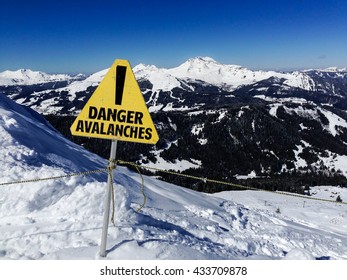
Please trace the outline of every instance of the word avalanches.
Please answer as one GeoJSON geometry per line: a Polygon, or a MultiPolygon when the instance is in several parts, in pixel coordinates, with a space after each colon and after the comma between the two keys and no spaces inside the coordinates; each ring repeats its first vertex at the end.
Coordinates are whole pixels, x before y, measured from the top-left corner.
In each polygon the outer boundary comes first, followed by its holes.
{"type": "Polygon", "coordinates": [[[120,110],[108,108],[98,108],[93,106],[89,106],[88,120],[78,120],[76,128],[77,132],[112,136],[119,137],[124,137],[134,139],[141,139],[150,140],[152,137],[152,128],[143,126],[143,112],[120,110]]]}

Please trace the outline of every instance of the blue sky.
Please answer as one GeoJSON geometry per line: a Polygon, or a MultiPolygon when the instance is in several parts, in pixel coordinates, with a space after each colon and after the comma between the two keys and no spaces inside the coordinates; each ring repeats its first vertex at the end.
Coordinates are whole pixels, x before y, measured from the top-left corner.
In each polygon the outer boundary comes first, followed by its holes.
{"type": "Polygon", "coordinates": [[[1,0],[0,32],[0,71],[27,68],[53,73],[90,73],[109,67],[116,58],[128,59],[133,66],[139,63],[152,64],[162,67],[175,67],[194,56],[209,56],[222,63],[242,65],[251,69],[263,69],[286,70],[335,66],[347,68],[347,0],[288,1],[259,1],[235,0],[225,1],[220,0],[208,1],[158,1],[118,0],[88,1],[72,0],[48,1],[25,1],[1,0]]]}

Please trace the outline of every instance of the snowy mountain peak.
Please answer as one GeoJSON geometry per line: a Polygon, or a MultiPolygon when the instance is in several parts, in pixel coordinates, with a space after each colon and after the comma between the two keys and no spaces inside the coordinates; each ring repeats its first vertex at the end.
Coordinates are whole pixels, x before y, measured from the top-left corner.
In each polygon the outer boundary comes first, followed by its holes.
{"type": "Polygon", "coordinates": [[[187,62],[194,63],[214,63],[221,64],[212,58],[210,57],[205,57],[197,56],[198,57],[188,59],[187,62]]]}
{"type": "Polygon", "coordinates": [[[334,66],[333,67],[329,67],[321,69],[309,69],[302,71],[305,72],[320,72],[325,73],[323,72],[332,73],[343,73],[347,72],[347,68],[341,68],[334,66]]]}
{"type": "Polygon", "coordinates": [[[71,75],[63,74],[49,74],[39,71],[33,71],[29,69],[18,69],[20,70],[13,71],[7,70],[3,72],[0,72],[0,85],[8,86],[11,85],[30,85],[43,83],[47,82],[64,81],[72,79],[71,75]]]}
{"type": "MultiPolygon", "coordinates": [[[[18,72],[22,74],[28,74],[29,75],[33,73],[33,71],[29,69],[20,69],[16,71],[13,72],[17,72],[18,74],[18,72]]],[[[40,71],[39,73],[41,73],[40,71]]]]}
{"type": "Polygon", "coordinates": [[[135,73],[148,72],[158,71],[159,69],[154,65],[146,65],[141,63],[137,65],[133,68],[133,70],[135,73]]]}
{"type": "Polygon", "coordinates": [[[196,80],[205,82],[217,86],[221,87],[226,90],[232,90],[242,85],[246,85],[254,83],[261,80],[267,79],[271,77],[276,77],[288,79],[292,79],[292,75],[285,75],[282,73],[271,71],[253,71],[238,65],[226,64],[222,64],[209,57],[197,57],[188,60],[176,68],[168,69],[167,72],[173,76],[181,79],[196,80]]]}
{"type": "Polygon", "coordinates": [[[347,70],[347,68],[330,67],[329,67],[320,71],[325,72],[346,72],[347,70]]]}
{"type": "Polygon", "coordinates": [[[208,57],[197,57],[189,59],[179,66],[170,70],[172,72],[188,72],[186,71],[193,73],[207,71],[214,71],[227,68],[241,68],[240,66],[234,65],[225,65],[218,62],[212,58],[208,57]]]}

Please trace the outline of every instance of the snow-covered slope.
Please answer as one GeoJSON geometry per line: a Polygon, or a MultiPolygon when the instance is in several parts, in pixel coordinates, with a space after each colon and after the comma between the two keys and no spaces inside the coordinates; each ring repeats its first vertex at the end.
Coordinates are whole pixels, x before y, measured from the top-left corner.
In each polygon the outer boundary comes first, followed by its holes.
{"type": "Polygon", "coordinates": [[[164,91],[169,91],[176,87],[181,87],[181,83],[178,78],[168,72],[167,69],[159,68],[153,65],[148,65],[140,64],[136,66],[135,66],[133,70],[135,75],[137,79],[145,79],[151,82],[153,86],[152,90],[156,92],[161,90],[164,91]]]}
{"type": "Polygon", "coordinates": [[[64,88],[62,88],[62,90],[66,90],[71,93],[76,92],[82,91],[86,89],[91,86],[97,86],[106,74],[108,69],[106,69],[101,71],[100,71],[93,74],[89,76],[85,79],[81,81],[76,81],[71,83],[71,84],[64,88]]]}
{"type": "MultiPolygon", "coordinates": [[[[65,92],[68,98],[67,98],[69,102],[73,102],[77,98],[76,93],[86,91],[90,87],[97,87],[100,82],[103,78],[108,70],[106,69],[95,73],[87,77],[86,79],[74,81],[70,84],[64,87],[56,89],[56,91],[60,92],[65,92]]],[[[43,107],[48,108],[52,105],[56,104],[57,96],[53,100],[49,98],[44,100],[33,106],[31,108],[40,112],[42,112],[41,108],[43,107]]],[[[34,102],[40,99],[42,96],[47,95],[53,90],[49,89],[44,91],[34,92],[31,97],[34,102]]],[[[87,96],[83,96],[79,99],[85,100],[87,96]]],[[[55,108],[58,110],[59,112],[59,108],[55,108]]]]}
{"type": "MultiPolygon", "coordinates": [[[[107,259],[277,259],[285,257],[347,259],[347,230],[346,226],[347,206],[307,200],[304,208],[298,207],[304,203],[301,199],[258,192],[229,192],[218,195],[209,195],[186,189],[145,176],[144,181],[147,203],[140,213],[133,211],[144,201],[141,192],[141,176],[118,165],[115,175],[115,221],[116,225],[109,228],[107,259]],[[276,213],[276,208],[280,208],[280,213],[276,213]]],[[[106,174],[93,175],[11,185],[0,185],[0,259],[97,259],[101,233],[106,174]]],[[[103,168],[107,162],[65,139],[32,110],[21,107],[2,95],[0,101],[0,165],[1,183],[12,181],[23,180],[62,175],[66,173],[103,168]]],[[[315,195],[340,195],[344,201],[347,197],[346,189],[325,187],[317,190],[315,195]]]]}
{"type": "Polygon", "coordinates": [[[70,75],[64,74],[47,74],[43,72],[37,71],[33,71],[29,69],[20,69],[16,71],[10,71],[8,70],[0,73],[0,85],[6,86],[13,85],[29,85],[45,83],[49,82],[64,81],[73,79],[70,75]]]}

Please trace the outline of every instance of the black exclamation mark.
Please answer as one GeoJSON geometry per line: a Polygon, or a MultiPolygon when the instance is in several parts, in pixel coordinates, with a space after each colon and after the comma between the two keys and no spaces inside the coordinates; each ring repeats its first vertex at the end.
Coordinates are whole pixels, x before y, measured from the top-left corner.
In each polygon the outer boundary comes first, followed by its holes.
{"type": "Polygon", "coordinates": [[[116,69],[116,78],[115,97],[115,104],[117,105],[121,105],[122,103],[123,93],[125,80],[126,72],[126,66],[117,66],[116,69]]]}

